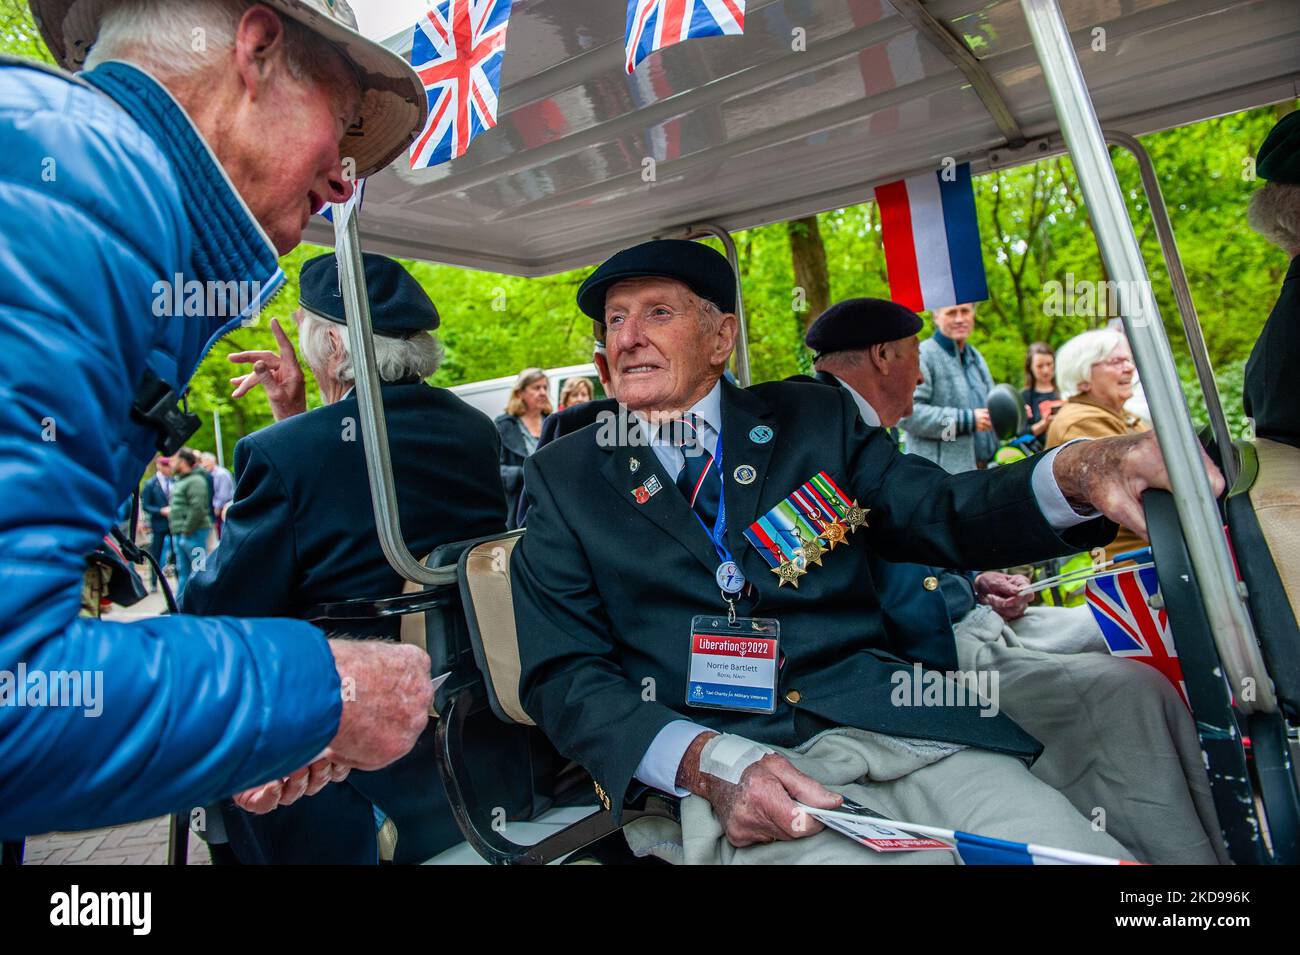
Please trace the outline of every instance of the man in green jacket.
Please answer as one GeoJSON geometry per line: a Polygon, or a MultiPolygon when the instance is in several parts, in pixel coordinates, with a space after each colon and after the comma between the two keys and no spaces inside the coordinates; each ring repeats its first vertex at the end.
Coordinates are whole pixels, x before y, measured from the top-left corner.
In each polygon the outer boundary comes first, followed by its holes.
{"type": "Polygon", "coordinates": [[[183,591],[191,573],[197,569],[202,569],[206,560],[208,539],[211,527],[211,500],[209,486],[197,469],[198,457],[193,451],[184,448],[173,459],[175,477],[172,486],[170,506],[164,510],[170,524],[177,569],[177,596],[183,591]]]}

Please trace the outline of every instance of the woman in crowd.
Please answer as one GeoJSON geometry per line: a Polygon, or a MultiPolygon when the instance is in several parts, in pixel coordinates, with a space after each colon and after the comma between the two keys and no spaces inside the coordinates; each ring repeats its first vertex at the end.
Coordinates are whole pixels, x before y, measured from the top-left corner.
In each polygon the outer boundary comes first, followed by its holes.
{"type": "MultiPolygon", "coordinates": [[[[1109,329],[1099,329],[1082,333],[1066,342],[1057,353],[1057,382],[1066,401],[1051,417],[1047,430],[1046,448],[1051,449],[1079,437],[1093,438],[1138,433],[1149,429],[1140,419],[1125,410],[1124,405],[1133,394],[1136,370],[1126,338],[1119,332],[1109,329]]],[[[1107,558],[1146,546],[1145,542],[1129,529],[1121,527],[1115,541],[1107,547],[1107,558]]]]}
{"type": "Polygon", "coordinates": [[[566,381],[559,397],[558,410],[563,410],[592,400],[594,396],[593,388],[591,382],[588,378],[579,376],[566,381]]]}
{"type": "Polygon", "coordinates": [[[1055,377],[1055,359],[1053,351],[1045,342],[1035,342],[1029,346],[1025,366],[1025,389],[1021,392],[1022,399],[1028,410],[1028,429],[1041,446],[1055,411],[1062,404],[1057,388],[1055,377]]]}
{"type": "Polygon", "coordinates": [[[540,368],[528,368],[519,373],[507,404],[505,413],[495,419],[501,442],[500,457],[500,472],[507,499],[508,525],[513,529],[523,482],[523,463],[536,449],[544,418],[552,411],[549,395],[549,380],[540,368]]]}

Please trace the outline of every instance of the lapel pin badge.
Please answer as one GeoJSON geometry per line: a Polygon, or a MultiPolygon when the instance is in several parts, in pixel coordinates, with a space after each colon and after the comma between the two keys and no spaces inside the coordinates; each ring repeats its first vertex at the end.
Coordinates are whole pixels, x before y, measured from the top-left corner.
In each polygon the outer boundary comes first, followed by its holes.
{"type": "Polygon", "coordinates": [[[749,465],[739,465],[733,472],[733,477],[736,482],[742,485],[750,485],[756,478],[756,469],[749,465]]]}
{"type": "Polygon", "coordinates": [[[640,466],[640,461],[634,457],[629,460],[629,469],[631,473],[635,473],[639,470],[640,466]]]}
{"type": "Polygon", "coordinates": [[[771,441],[774,433],[770,427],[764,426],[755,426],[749,433],[750,440],[757,444],[765,444],[771,441]]]}

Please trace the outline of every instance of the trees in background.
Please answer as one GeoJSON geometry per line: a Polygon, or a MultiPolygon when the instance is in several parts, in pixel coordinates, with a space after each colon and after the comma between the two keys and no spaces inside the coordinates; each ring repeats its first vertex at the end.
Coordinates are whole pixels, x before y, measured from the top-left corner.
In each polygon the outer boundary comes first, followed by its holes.
{"type": "MultiPolygon", "coordinates": [[[[1247,229],[1244,210],[1254,188],[1253,157],[1274,121],[1295,103],[1231,115],[1143,137],[1158,171],[1227,411],[1240,427],[1240,368],[1271,308],[1288,264],[1284,255],[1247,229]]],[[[983,176],[974,182],[990,296],[981,307],[975,339],[997,380],[1020,385],[1026,345],[1040,339],[1057,346],[1078,332],[1105,322],[1105,311],[1080,314],[1051,314],[1052,282],[1067,287],[1107,280],[1069,159],[1057,158],[983,176]]],[[[808,370],[809,357],[801,342],[807,323],[831,302],[853,296],[889,297],[877,207],[868,202],[736,235],[750,336],[754,380],[778,378],[808,370]]],[[[586,269],[530,280],[424,263],[408,263],[440,308],[446,360],[433,382],[448,385],[512,374],[527,366],[556,366],[588,361],[592,347],[589,321],[577,311],[573,299],[586,269]]],[[[325,250],[303,246],[281,261],[289,281],[253,326],[237,330],[215,348],[194,377],[190,402],[208,426],[194,439],[197,447],[212,448],[211,411],[220,411],[227,452],[236,438],[271,422],[270,411],[260,394],[230,402],[231,351],[271,347],[268,319],[278,317],[293,337],[291,317],[297,302],[297,273],[304,260],[325,250]]],[[[1184,338],[1133,160],[1120,151],[1115,161],[1175,353],[1185,358],[1184,338]]],[[[0,50],[49,60],[23,2],[0,0],[0,50]]],[[[1203,413],[1194,388],[1189,390],[1194,414],[1203,413]]]]}

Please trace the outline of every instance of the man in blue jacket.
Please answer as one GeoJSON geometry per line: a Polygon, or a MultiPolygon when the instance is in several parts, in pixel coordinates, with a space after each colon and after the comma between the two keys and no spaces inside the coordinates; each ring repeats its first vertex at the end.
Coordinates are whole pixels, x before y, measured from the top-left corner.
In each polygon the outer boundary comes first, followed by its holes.
{"type": "Polygon", "coordinates": [[[423,122],[428,103],[418,78],[400,58],[357,35],[351,10],[340,0],[112,0],[96,4],[32,0],[33,15],[57,61],[80,76],[10,59],[0,62],[0,222],[0,383],[0,475],[0,767],[0,838],[105,825],[186,809],[277,779],[276,800],[284,804],[321,788],[353,768],[377,769],[406,753],[426,725],[431,692],[427,657],[415,647],[326,639],[316,627],[296,620],[172,617],[123,625],[78,618],[84,555],[97,545],[158,445],[178,447],[177,414],[160,416],[136,398],[183,391],[215,339],[252,317],[283,281],[276,257],[293,249],[314,209],[351,196],[350,173],[365,177],[400,155],[423,122]],[[102,679],[101,712],[33,690],[74,686],[73,676],[102,679]]]}

